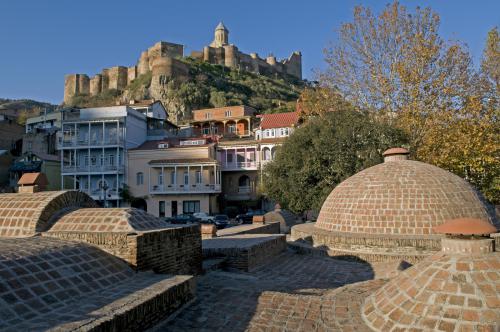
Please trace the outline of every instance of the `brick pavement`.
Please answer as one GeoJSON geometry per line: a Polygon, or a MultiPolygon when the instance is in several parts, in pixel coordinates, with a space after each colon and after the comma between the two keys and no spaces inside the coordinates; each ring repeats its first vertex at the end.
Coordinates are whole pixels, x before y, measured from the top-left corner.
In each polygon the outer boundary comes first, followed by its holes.
{"type": "Polygon", "coordinates": [[[363,300],[372,292],[384,284],[385,280],[373,280],[346,287],[338,288],[347,284],[373,279],[374,271],[369,264],[343,261],[324,257],[314,257],[285,252],[266,265],[250,273],[237,273],[218,271],[209,272],[198,280],[197,300],[173,318],[158,325],[153,332],[168,331],[310,331],[369,331],[362,321],[360,308],[363,300]]]}

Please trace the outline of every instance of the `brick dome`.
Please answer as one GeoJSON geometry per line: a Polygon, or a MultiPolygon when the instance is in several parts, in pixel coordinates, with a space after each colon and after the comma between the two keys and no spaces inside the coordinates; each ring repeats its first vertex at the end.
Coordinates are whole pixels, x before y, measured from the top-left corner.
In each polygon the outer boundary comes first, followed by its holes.
{"type": "Polygon", "coordinates": [[[475,252],[439,252],[416,265],[406,270],[369,296],[366,300],[362,309],[362,316],[369,327],[376,331],[412,330],[439,331],[497,331],[500,327],[500,252],[491,252],[493,240],[451,240],[462,246],[468,242],[470,246],[481,246],[489,241],[489,253],[484,250],[475,252]]]}
{"type": "Polygon", "coordinates": [[[0,237],[18,237],[31,236],[38,232],[46,231],[57,219],[57,217],[66,212],[81,207],[94,207],[98,205],[86,194],[76,191],[46,191],[48,192],[26,193],[20,193],[4,194],[0,195],[0,237]]]}
{"type": "Polygon", "coordinates": [[[161,219],[149,214],[142,210],[134,208],[109,208],[105,209],[99,208],[84,208],[68,213],[60,218],[48,232],[123,232],[146,231],[165,228],[170,225],[161,219]]]}
{"type": "Polygon", "coordinates": [[[405,155],[402,159],[393,158],[387,160],[383,163],[364,170],[347,179],[336,187],[330,194],[324,203],[321,210],[315,227],[321,230],[361,234],[395,235],[405,235],[420,236],[428,234],[434,234],[432,228],[441,224],[446,220],[460,218],[475,218],[487,220],[493,224],[493,220],[477,192],[463,179],[445,170],[422,162],[407,160],[405,155]]]}

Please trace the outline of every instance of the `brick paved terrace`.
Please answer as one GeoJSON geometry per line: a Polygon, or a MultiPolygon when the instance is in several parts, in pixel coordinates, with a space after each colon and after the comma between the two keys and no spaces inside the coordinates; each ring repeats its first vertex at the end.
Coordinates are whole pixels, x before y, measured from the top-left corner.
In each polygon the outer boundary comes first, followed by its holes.
{"type": "Polygon", "coordinates": [[[195,302],[183,310],[175,317],[161,323],[154,328],[153,332],[170,331],[260,331],[286,330],[293,331],[370,331],[362,321],[361,308],[364,299],[375,290],[380,288],[386,281],[382,279],[373,280],[375,275],[374,268],[393,269],[394,265],[383,265],[377,266],[364,263],[339,260],[326,257],[315,257],[297,254],[287,251],[250,273],[236,272],[212,271],[198,279],[197,293],[195,302]]]}

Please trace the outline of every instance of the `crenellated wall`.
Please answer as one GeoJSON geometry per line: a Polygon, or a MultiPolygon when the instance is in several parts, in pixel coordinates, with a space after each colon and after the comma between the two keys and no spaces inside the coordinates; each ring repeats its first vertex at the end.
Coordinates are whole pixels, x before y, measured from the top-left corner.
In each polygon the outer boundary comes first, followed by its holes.
{"type": "MultiPolygon", "coordinates": [[[[64,104],[69,104],[74,96],[89,94],[93,96],[110,89],[122,91],[135,79],[141,75],[145,74],[157,67],[156,71],[169,78],[173,77],[183,79],[189,75],[189,66],[180,60],[184,55],[184,45],[160,41],[141,53],[139,59],[135,65],[130,67],[118,66],[103,69],[100,73],[91,78],[84,74],[74,74],[66,75],[64,97],[64,104]]],[[[224,29],[224,36],[218,36],[221,32],[219,28],[216,32],[215,41],[201,51],[192,51],[191,56],[199,60],[232,68],[263,74],[275,74],[288,75],[301,79],[302,75],[301,52],[294,52],[286,59],[278,61],[274,56],[270,56],[265,59],[260,58],[256,53],[247,54],[242,52],[234,45],[228,43],[227,35],[228,31],[224,29]]]]}

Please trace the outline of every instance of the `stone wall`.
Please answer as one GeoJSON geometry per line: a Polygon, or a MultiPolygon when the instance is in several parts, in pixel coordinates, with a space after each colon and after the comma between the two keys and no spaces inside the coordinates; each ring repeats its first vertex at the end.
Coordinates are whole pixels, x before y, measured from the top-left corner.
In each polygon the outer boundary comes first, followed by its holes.
{"type": "Polygon", "coordinates": [[[286,249],[286,239],[285,235],[258,234],[248,234],[244,235],[238,235],[208,239],[203,241],[203,258],[225,257],[225,266],[228,268],[237,269],[245,271],[251,271],[257,267],[262,265],[273,259],[277,255],[286,249]]]}
{"type": "Polygon", "coordinates": [[[202,256],[201,251],[201,235],[199,225],[178,227],[146,232],[128,233],[98,232],[53,232],[43,233],[44,236],[53,237],[92,244],[113,255],[122,258],[134,269],[140,271],[152,270],[157,273],[180,274],[199,274],[201,271],[202,256]]]}
{"type": "Polygon", "coordinates": [[[280,222],[269,222],[271,223],[259,224],[253,224],[241,225],[220,230],[216,233],[219,236],[238,235],[249,234],[280,234],[280,222]]]}
{"type": "Polygon", "coordinates": [[[84,74],[70,74],[65,76],[64,99],[64,103],[69,103],[73,97],[79,94],[90,94],[90,81],[88,76],[84,74]]]}

